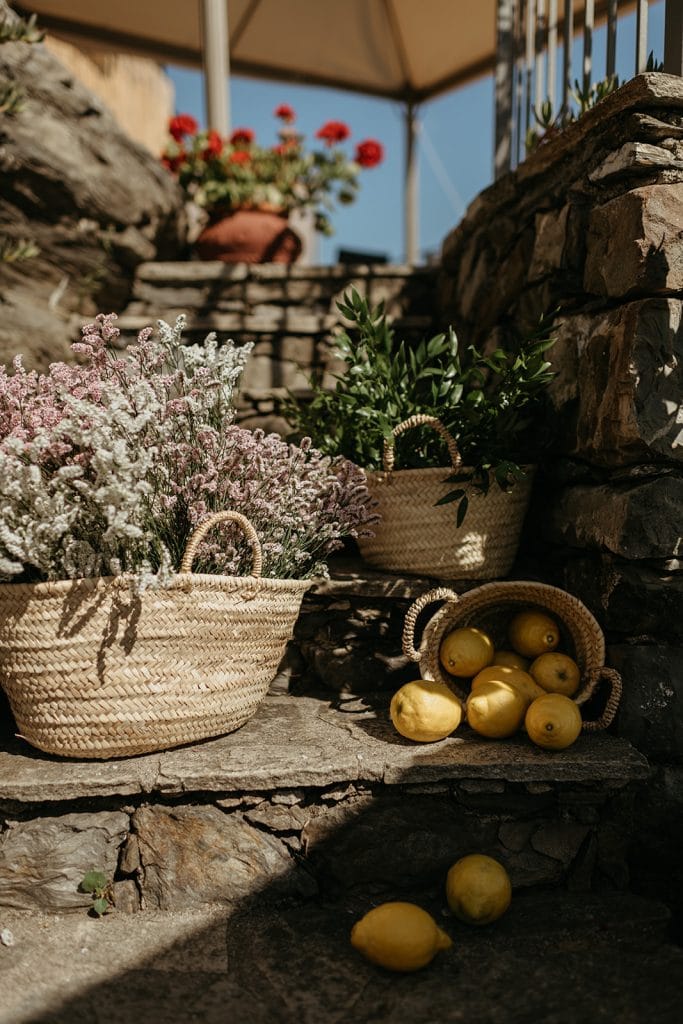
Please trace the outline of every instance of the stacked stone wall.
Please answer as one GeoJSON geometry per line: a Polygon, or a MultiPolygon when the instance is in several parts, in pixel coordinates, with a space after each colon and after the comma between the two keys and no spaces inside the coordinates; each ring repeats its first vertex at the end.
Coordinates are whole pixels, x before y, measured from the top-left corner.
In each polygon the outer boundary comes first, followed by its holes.
{"type": "Polygon", "coordinates": [[[647,891],[671,892],[682,873],[674,852],[680,846],[683,799],[683,579],[682,566],[683,534],[683,80],[651,73],[635,79],[536,152],[514,172],[480,195],[444,244],[439,296],[441,315],[470,340],[481,345],[530,330],[542,315],[553,315],[558,340],[549,355],[557,372],[545,429],[549,442],[527,526],[524,553],[540,576],[573,592],[591,608],[606,631],[609,663],[621,672],[625,689],[615,728],[649,757],[658,770],[634,821],[633,880],[647,891]]]}

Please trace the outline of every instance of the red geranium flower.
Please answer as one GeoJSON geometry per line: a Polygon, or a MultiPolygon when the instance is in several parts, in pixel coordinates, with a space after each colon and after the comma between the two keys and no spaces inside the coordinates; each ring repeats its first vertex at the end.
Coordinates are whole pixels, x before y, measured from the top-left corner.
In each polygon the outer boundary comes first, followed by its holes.
{"type": "Polygon", "coordinates": [[[316,134],[316,138],[322,139],[329,146],[342,142],[350,136],[350,130],[347,125],[339,121],[328,121],[320,128],[316,134]]]}
{"type": "Polygon", "coordinates": [[[203,159],[207,160],[213,157],[217,157],[222,152],[223,144],[222,138],[218,132],[212,129],[208,133],[206,146],[202,152],[203,159]]]}
{"type": "Polygon", "coordinates": [[[244,164],[250,162],[251,158],[250,154],[244,150],[238,150],[230,154],[229,159],[229,163],[240,164],[244,164]]]}
{"type": "Polygon", "coordinates": [[[296,120],[296,115],[292,107],[286,104],[281,104],[274,110],[274,116],[282,120],[286,123],[292,123],[296,120]]]}
{"type": "Polygon", "coordinates": [[[383,147],[377,140],[368,139],[357,144],[354,159],[361,167],[370,168],[378,165],[383,160],[384,152],[383,147]]]}
{"type": "Polygon", "coordinates": [[[163,166],[173,173],[177,172],[182,163],[187,159],[187,154],[182,149],[176,156],[170,157],[165,154],[162,156],[161,161],[163,166]]]}
{"type": "Polygon", "coordinates": [[[172,118],[169,123],[169,132],[176,142],[179,142],[184,136],[197,134],[198,126],[197,122],[191,115],[185,114],[181,114],[172,118]]]}
{"type": "Polygon", "coordinates": [[[249,144],[253,142],[254,138],[254,133],[251,129],[245,128],[238,128],[231,135],[230,141],[233,145],[240,144],[249,144]]]}

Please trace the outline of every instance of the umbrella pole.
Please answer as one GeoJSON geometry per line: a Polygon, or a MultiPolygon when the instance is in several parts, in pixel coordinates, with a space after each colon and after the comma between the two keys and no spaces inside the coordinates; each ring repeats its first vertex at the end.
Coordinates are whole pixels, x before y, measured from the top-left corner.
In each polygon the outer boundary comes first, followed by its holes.
{"type": "Polygon", "coordinates": [[[200,12],[205,91],[205,110],[207,127],[216,130],[222,135],[226,135],[230,132],[229,71],[229,39],[227,5],[225,0],[201,0],[200,12]]]}
{"type": "Polygon", "coordinates": [[[418,234],[418,186],[417,143],[418,121],[416,114],[417,110],[417,104],[410,100],[406,102],[405,113],[406,132],[405,145],[406,158],[405,167],[405,239],[406,261],[409,265],[417,263],[419,251],[418,234]]]}

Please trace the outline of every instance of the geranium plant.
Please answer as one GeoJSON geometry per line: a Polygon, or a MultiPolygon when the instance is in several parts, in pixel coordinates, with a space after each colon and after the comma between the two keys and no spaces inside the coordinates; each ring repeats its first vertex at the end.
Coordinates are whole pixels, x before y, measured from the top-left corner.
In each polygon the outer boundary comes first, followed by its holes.
{"type": "MultiPolygon", "coordinates": [[[[248,431],[233,424],[233,394],[252,346],[234,347],[231,342],[219,347],[213,334],[201,345],[182,344],[183,317],[172,327],[160,320],[158,338],[147,328],[122,355],[113,346],[119,333],[112,316],[101,316],[83,329],[83,341],[73,346],[81,365],[53,364],[45,375],[26,371],[17,356],[11,374],[0,366],[0,580],[28,582],[131,573],[142,586],[162,585],[172,577],[194,528],[210,513],[228,508],[243,513],[253,524],[263,547],[263,575],[278,578],[304,578],[324,571],[324,560],[347,536],[355,536],[372,525],[374,514],[362,473],[346,459],[325,457],[306,440],[291,446],[277,436],[248,431]]],[[[211,533],[199,548],[194,570],[229,575],[246,575],[251,565],[248,546],[231,522],[211,533]]]]}
{"type": "Polygon", "coordinates": [[[321,145],[307,151],[304,136],[295,129],[296,114],[289,105],[281,104],[274,112],[280,125],[274,145],[261,145],[250,128],[238,128],[226,139],[213,130],[200,131],[194,118],[186,114],[177,115],[169,123],[170,138],[162,155],[162,162],[177,178],[188,197],[198,205],[217,215],[239,208],[257,207],[286,212],[307,208],[313,211],[316,230],[329,236],[333,233],[330,217],[336,203],[347,204],[356,199],[361,170],[377,166],[383,160],[383,146],[371,138],[356,143],[351,158],[342,147],[352,136],[349,127],[341,121],[327,121],[314,135],[321,145]]]}

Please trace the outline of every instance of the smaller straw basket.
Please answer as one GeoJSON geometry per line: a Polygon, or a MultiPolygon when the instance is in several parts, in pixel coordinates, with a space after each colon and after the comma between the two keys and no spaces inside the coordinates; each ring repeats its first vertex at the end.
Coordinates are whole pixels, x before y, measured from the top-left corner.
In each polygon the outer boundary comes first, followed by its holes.
{"type": "Polygon", "coordinates": [[[524,480],[516,482],[509,492],[494,486],[485,495],[471,487],[468,493],[469,506],[463,524],[458,528],[454,504],[436,505],[455,485],[445,482],[450,472],[461,470],[461,459],[455,440],[436,417],[416,414],[395,427],[392,438],[384,440],[383,471],[366,473],[369,492],[379,503],[380,521],[375,529],[375,537],[359,539],[360,552],[365,561],[372,566],[394,572],[405,572],[445,579],[493,579],[503,577],[508,573],[516,555],[522,524],[529,500],[533,473],[528,466],[524,480]],[[394,470],[394,440],[407,430],[423,424],[433,426],[447,444],[452,466],[423,469],[394,470]]]}
{"type": "Polygon", "coordinates": [[[309,581],[261,578],[262,559],[260,543],[251,523],[239,513],[227,511],[214,514],[201,523],[190,538],[177,576],[168,588],[135,592],[128,576],[27,584],[0,584],[0,682],[7,694],[20,736],[47,753],[80,758],[110,758],[153,752],[227,733],[246,723],[265,696],[292,632],[309,581]],[[252,549],[252,574],[244,578],[191,573],[191,566],[198,546],[209,529],[227,519],[238,523],[252,549]]]}
{"type": "Polygon", "coordinates": [[[464,701],[467,695],[458,684],[462,683],[444,670],[439,659],[439,649],[442,641],[449,632],[462,627],[473,626],[487,631],[498,649],[506,646],[507,624],[514,613],[523,609],[541,610],[555,619],[559,626],[561,636],[560,649],[576,661],[581,671],[581,684],[574,701],[579,706],[584,705],[603,684],[608,692],[602,713],[596,720],[584,721],[583,728],[586,732],[606,729],[614,719],[622,692],[621,678],[616,671],[605,666],[605,642],[600,626],[586,607],[573,595],[547,584],[523,581],[484,584],[460,596],[445,588],[434,589],[418,598],[405,615],[403,635],[403,653],[419,665],[422,678],[443,681],[464,701]],[[426,624],[419,649],[415,648],[415,630],[418,617],[429,605],[439,601],[445,602],[426,624]]]}

